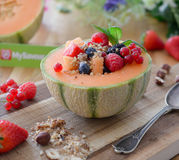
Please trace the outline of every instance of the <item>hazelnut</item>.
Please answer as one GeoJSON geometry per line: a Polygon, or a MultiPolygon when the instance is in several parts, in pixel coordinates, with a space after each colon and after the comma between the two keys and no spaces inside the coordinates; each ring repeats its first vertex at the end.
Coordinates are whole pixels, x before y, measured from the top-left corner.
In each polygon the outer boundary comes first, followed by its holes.
{"type": "Polygon", "coordinates": [[[163,85],[165,81],[161,78],[159,77],[155,77],[155,80],[157,81],[155,81],[157,85],[161,86],[162,85],[163,85]]]}
{"type": "Polygon", "coordinates": [[[36,142],[41,145],[47,145],[49,143],[50,139],[51,138],[49,133],[47,132],[41,132],[37,135],[36,140],[36,142]]]}
{"type": "Polygon", "coordinates": [[[166,73],[160,70],[157,72],[157,77],[160,77],[161,79],[165,79],[165,77],[166,73]]]}
{"type": "Polygon", "coordinates": [[[178,83],[179,81],[179,75],[176,75],[176,83],[178,83]]]}
{"type": "Polygon", "coordinates": [[[170,72],[171,66],[167,64],[163,64],[162,69],[167,71],[167,74],[170,72]]]}

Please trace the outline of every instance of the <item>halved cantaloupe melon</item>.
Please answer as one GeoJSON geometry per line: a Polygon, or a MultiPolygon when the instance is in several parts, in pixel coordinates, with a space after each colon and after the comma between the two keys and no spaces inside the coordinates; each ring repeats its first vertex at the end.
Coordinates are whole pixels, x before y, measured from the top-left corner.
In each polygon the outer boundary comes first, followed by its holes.
{"type": "Polygon", "coordinates": [[[126,66],[120,70],[107,74],[101,75],[97,74],[95,75],[73,74],[69,74],[65,72],[61,72],[57,73],[53,70],[53,65],[59,62],[63,64],[63,56],[64,48],[62,47],[54,50],[41,61],[41,70],[50,92],[60,104],[73,112],[81,116],[91,118],[97,118],[108,117],[122,112],[133,106],[141,97],[144,93],[148,84],[150,78],[151,64],[151,60],[150,56],[146,53],[141,53],[144,58],[144,63],[139,65],[139,64],[134,63],[126,66]]]}
{"type": "Polygon", "coordinates": [[[35,33],[39,27],[40,26],[43,13],[44,4],[43,0],[1,0],[0,3],[0,42],[9,42],[24,43],[29,41],[30,39],[35,33]]]}

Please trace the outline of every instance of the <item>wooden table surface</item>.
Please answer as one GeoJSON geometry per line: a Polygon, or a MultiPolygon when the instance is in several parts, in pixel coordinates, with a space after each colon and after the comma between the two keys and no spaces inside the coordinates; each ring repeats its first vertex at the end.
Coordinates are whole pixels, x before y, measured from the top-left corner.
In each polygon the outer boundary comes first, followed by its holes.
{"type": "MultiPolygon", "coordinates": [[[[48,11],[44,13],[43,21],[38,31],[34,37],[33,37],[29,43],[33,44],[48,45],[59,45],[70,39],[72,39],[79,36],[85,39],[89,38],[95,31],[91,26],[80,21],[80,11],[74,11],[69,14],[62,14],[55,10],[55,1],[49,1],[49,6],[48,11]]],[[[150,29],[154,29],[164,41],[167,41],[165,36],[167,31],[167,27],[165,23],[160,23],[153,19],[145,17],[143,20],[132,22],[122,27],[123,31],[123,35],[122,40],[131,39],[138,41],[140,36],[145,30],[150,29]]],[[[42,80],[42,75],[41,77],[40,69],[22,68],[14,67],[15,68],[5,67],[0,67],[0,83],[6,81],[8,77],[15,79],[18,83],[22,83],[28,81],[37,81],[42,80]]],[[[179,63],[174,59],[168,55],[166,51],[157,51],[149,53],[153,60],[153,64],[160,66],[165,63],[172,65],[179,63]]],[[[100,154],[105,155],[110,155],[111,159],[115,159],[116,156],[112,150],[104,150],[99,153],[98,157],[100,157],[100,154]]],[[[176,156],[175,160],[179,160],[176,156]]]]}

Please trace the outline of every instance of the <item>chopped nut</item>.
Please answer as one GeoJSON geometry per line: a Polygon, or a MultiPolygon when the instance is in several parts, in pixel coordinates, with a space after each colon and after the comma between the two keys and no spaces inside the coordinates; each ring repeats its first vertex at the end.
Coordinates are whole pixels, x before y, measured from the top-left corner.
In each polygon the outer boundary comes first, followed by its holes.
{"type": "Polygon", "coordinates": [[[176,83],[178,83],[179,81],[179,75],[177,75],[176,78],[176,83]]]}
{"type": "Polygon", "coordinates": [[[47,156],[50,160],[60,160],[61,158],[61,157],[57,150],[52,148],[49,149],[48,148],[45,152],[47,156]]]}
{"type": "Polygon", "coordinates": [[[166,70],[168,75],[169,71],[170,73],[171,66],[167,64],[164,64],[162,67],[162,69],[166,70]]]}
{"type": "MultiPolygon", "coordinates": [[[[33,139],[34,139],[44,132],[46,132],[50,134],[51,135],[50,140],[50,141],[47,146],[52,148],[46,150],[45,153],[45,154],[49,159],[54,160],[62,160],[60,159],[71,160],[73,159],[78,160],[82,160],[86,159],[90,152],[90,148],[88,144],[85,140],[85,136],[84,134],[79,136],[71,133],[66,127],[65,129],[65,121],[58,118],[53,119],[49,117],[47,121],[35,123],[37,124],[33,127],[32,128],[32,133],[33,139]]],[[[84,132],[80,132],[81,134],[84,132]]]]}
{"type": "Polygon", "coordinates": [[[162,85],[163,85],[165,81],[159,77],[155,77],[155,80],[157,81],[155,81],[157,85],[161,86],[162,85]]]}
{"type": "Polygon", "coordinates": [[[40,154],[40,156],[44,155],[44,153],[41,149],[40,154]]]}
{"type": "Polygon", "coordinates": [[[37,135],[36,140],[36,142],[41,145],[47,145],[49,143],[50,139],[50,134],[47,132],[41,132],[37,135]]]}
{"type": "Polygon", "coordinates": [[[163,71],[159,70],[157,73],[157,77],[160,77],[161,79],[165,79],[166,72],[165,74],[163,71]]]}
{"type": "Polygon", "coordinates": [[[83,134],[82,137],[84,140],[87,136],[83,134]]]}

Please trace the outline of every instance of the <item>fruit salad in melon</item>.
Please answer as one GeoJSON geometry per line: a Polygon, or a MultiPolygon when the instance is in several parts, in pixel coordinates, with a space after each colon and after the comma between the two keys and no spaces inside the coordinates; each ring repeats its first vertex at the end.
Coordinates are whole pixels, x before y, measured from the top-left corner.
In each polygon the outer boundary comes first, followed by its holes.
{"type": "Polygon", "coordinates": [[[109,41],[110,37],[110,33],[106,34],[101,32],[93,34],[89,41],[84,41],[79,37],[71,41],[66,42],[66,44],[50,52],[41,62],[41,70],[50,92],[60,104],[71,111],[83,117],[96,118],[108,117],[125,111],[133,106],[141,98],[145,91],[150,78],[151,64],[151,58],[146,52],[144,48],[133,41],[129,40],[122,42],[122,41],[111,44],[109,41]]]}
{"type": "Polygon", "coordinates": [[[0,0],[0,42],[9,42],[24,43],[29,41],[30,39],[35,33],[39,27],[41,23],[42,15],[43,15],[44,1],[42,0],[0,0]]]}

